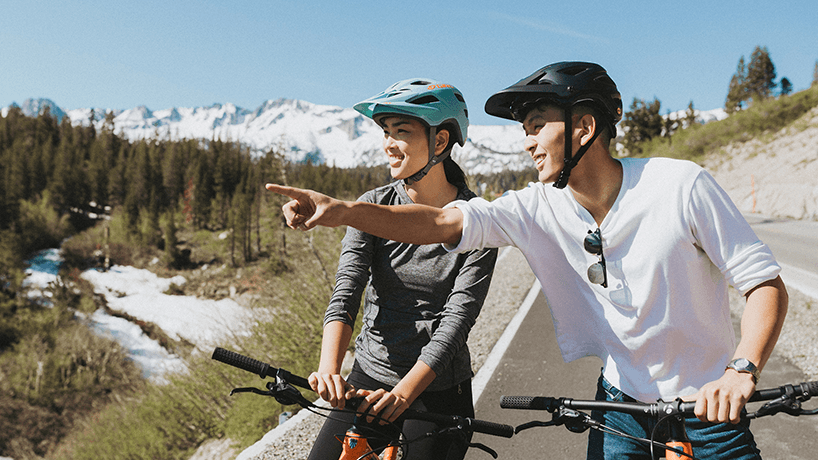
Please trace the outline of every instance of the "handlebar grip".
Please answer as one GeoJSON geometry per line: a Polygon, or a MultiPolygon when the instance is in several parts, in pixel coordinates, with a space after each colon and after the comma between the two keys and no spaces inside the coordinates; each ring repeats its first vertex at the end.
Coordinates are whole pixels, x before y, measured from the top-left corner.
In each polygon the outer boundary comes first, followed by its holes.
{"type": "Polygon", "coordinates": [[[818,396],[818,381],[814,381],[810,382],[804,382],[799,385],[802,393],[803,394],[810,397],[818,396]]]}
{"type": "Polygon", "coordinates": [[[551,411],[555,409],[555,399],[548,397],[518,396],[501,396],[500,408],[512,409],[535,410],[544,410],[551,411]]]}
{"type": "Polygon", "coordinates": [[[805,382],[795,385],[785,385],[777,388],[757,390],[750,398],[749,402],[772,400],[782,396],[788,393],[788,391],[793,391],[799,395],[808,397],[818,396],[818,381],[813,381],[811,382],[805,382]]]}
{"type": "Polygon", "coordinates": [[[212,359],[231,365],[238,368],[258,375],[262,378],[280,376],[289,383],[307,389],[311,389],[308,380],[302,377],[293,374],[283,369],[278,369],[273,367],[268,364],[240,354],[218,347],[213,352],[212,359]]]}
{"type": "Polygon", "coordinates": [[[511,438],[515,432],[515,428],[509,425],[487,421],[474,419],[471,419],[471,427],[473,431],[500,437],[511,438]]]}
{"type": "Polygon", "coordinates": [[[258,375],[262,378],[275,375],[276,369],[271,367],[270,365],[246,356],[218,347],[213,351],[212,359],[225,363],[238,368],[258,375]]]}

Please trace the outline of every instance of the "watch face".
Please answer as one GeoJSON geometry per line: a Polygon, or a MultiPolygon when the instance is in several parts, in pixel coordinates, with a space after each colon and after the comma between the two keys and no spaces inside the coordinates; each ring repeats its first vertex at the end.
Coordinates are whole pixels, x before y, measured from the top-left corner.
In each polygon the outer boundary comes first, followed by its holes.
{"type": "Polygon", "coordinates": [[[739,358],[741,359],[737,359],[735,362],[736,367],[745,368],[750,364],[748,360],[745,358],[739,358]]]}

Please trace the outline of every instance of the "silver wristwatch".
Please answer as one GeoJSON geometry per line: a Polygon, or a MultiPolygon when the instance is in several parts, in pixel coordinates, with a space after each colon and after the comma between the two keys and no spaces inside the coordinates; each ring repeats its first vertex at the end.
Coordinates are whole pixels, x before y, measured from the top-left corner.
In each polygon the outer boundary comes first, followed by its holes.
{"type": "Polygon", "coordinates": [[[738,358],[733,360],[727,365],[725,370],[728,369],[732,369],[740,373],[750,373],[753,377],[754,383],[757,383],[760,375],[760,371],[755,364],[745,358],[738,358]]]}

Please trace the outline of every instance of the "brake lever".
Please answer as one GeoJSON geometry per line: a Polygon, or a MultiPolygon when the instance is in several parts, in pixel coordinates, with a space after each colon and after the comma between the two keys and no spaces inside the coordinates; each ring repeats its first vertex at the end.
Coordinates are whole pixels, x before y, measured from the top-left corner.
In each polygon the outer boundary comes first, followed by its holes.
{"type": "Polygon", "coordinates": [[[565,425],[568,430],[575,433],[582,433],[593,426],[599,425],[599,423],[591,418],[588,414],[560,406],[559,410],[552,413],[552,420],[548,422],[534,421],[520,425],[515,428],[515,434],[527,429],[537,427],[543,427],[565,425]]]}
{"type": "Polygon", "coordinates": [[[560,424],[564,424],[569,431],[576,433],[582,433],[591,427],[590,426],[596,423],[588,414],[575,410],[561,407],[558,414],[554,414],[554,418],[558,420],[560,424]]]}
{"type": "Polygon", "coordinates": [[[801,401],[797,399],[794,399],[785,395],[779,398],[766,403],[755,412],[748,414],[747,419],[756,419],[761,417],[774,415],[783,412],[793,416],[801,415],[805,412],[801,409],[801,401]]]}
{"type": "Polygon", "coordinates": [[[278,376],[276,376],[275,382],[268,382],[266,385],[267,391],[252,387],[235,388],[230,393],[231,396],[237,393],[244,393],[248,392],[264,396],[273,397],[279,403],[283,405],[299,405],[303,407],[309,407],[313,404],[305,398],[296,388],[278,376]]]}
{"type": "Polygon", "coordinates": [[[269,391],[264,391],[260,389],[252,387],[243,387],[239,388],[235,388],[230,392],[229,396],[232,396],[237,393],[244,393],[249,392],[260,395],[267,396],[274,396],[273,392],[269,391]]]}
{"type": "Polygon", "coordinates": [[[539,421],[533,421],[525,423],[515,427],[515,435],[522,431],[531,428],[538,427],[542,427],[555,426],[559,424],[552,421],[547,422],[539,421]]]}

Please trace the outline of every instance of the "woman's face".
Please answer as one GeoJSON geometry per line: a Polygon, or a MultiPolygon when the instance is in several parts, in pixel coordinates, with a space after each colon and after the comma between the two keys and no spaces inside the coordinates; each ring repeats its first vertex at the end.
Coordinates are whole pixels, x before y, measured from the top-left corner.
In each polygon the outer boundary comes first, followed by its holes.
{"type": "Polygon", "coordinates": [[[428,133],[426,127],[419,120],[409,117],[387,115],[378,119],[378,123],[383,129],[384,134],[383,143],[384,150],[388,157],[391,176],[395,179],[404,179],[419,171],[428,163],[429,157],[428,133]]]}

